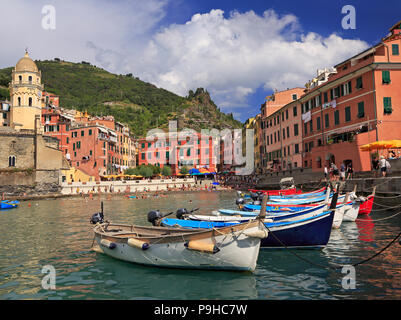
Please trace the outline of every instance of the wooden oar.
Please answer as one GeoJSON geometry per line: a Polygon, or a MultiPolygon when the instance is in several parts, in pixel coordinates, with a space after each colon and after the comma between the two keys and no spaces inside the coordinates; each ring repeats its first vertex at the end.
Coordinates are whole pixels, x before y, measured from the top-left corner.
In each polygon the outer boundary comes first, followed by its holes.
{"type": "Polygon", "coordinates": [[[257,217],[257,218],[262,220],[263,219],[266,217],[266,211],[268,195],[264,194],[262,200],[262,202],[260,212],[258,216],[257,217]]]}

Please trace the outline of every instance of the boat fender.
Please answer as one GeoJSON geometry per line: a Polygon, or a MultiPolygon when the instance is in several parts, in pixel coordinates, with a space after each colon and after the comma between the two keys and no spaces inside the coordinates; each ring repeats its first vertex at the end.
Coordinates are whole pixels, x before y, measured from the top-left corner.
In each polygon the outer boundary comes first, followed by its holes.
{"type": "Polygon", "coordinates": [[[199,241],[193,240],[189,240],[191,241],[187,241],[184,245],[187,249],[192,250],[198,251],[215,254],[216,253],[220,251],[220,250],[217,246],[212,243],[207,243],[199,241]]]}
{"type": "Polygon", "coordinates": [[[245,229],[244,234],[250,237],[264,239],[262,238],[267,238],[268,234],[268,231],[265,229],[261,230],[246,230],[245,229]]]}
{"type": "Polygon", "coordinates": [[[264,219],[263,222],[266,223],[272,223],[275,221],[272,219],[264,219]]]}
{"type": "Polygon", "coordinates": [[[116,243],[110,241],[105,239],[102,239],[100,242],[101,245],[110,249],[112,249],[116,248],[116,243]]]}
{"type": "Polygon", "coordinates": [[[139,240],[134,238],[129,238],[127,242],[127,243],[129,246],[144,250],[147,250],[150,246],[150,244],[144,241],[139,240]]]}

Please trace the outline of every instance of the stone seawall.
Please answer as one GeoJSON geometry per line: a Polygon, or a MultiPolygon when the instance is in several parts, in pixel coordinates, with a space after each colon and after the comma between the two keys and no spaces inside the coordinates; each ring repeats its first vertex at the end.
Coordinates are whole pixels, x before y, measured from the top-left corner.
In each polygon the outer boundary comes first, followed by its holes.
{"type": "Polygon", "coordinates": [[[82,183],[84,182],[64,183],[61,184],[61,194],[68,195],[83,193],[107,193],[111,192],[116,193],[127,193],[142,192],[146,189],[148,191],[158,191],[167,190],[167,187],[172,188],[180,188],[184,185],[186,187],[190,186],[191,187],[195,185],[195,178],[185,178],[183,179],[165,179],[143,180],[112,181],[90,182],[82,183]]]}
{"type": "Polygon", "coordinates": [[[59,174],[58,170],[36,170],[29,169],[25,170],[0,170],[0,195],[4,194],[5,197],[10,196],[37,195],[42,195],[52,193],[58,193],[61,189],[59,185],[59,174]]]}

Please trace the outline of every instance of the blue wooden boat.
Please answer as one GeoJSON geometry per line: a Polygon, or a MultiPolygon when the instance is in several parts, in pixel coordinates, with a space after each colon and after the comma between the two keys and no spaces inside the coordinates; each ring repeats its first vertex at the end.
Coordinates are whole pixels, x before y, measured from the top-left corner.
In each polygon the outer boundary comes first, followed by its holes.
{"type": "MultiPolygon", "coordinates": [[[[324,202],[326,199],[327,195],[323,196],[319,196],[321,197],[303,199],[291,200],[286,200],[279,202],[268,202],[267,205],[270,206],[276,206],[283,205],[288,207],[292,205],[307,205],[311,204],[312,205],[324,202]]],[[[260,205],[250,204],[245,204],[242,210],[247,211],[258,211],[262,208],[261,207],[260,205]]],[[[341,202],[345,199],[345,195],[343,195],[338,197],[338,201],[341,202]]],[[[332,200],[332,196],[330,196],[328,200],[332,200]]],[[[297,210],[292,208],[291,208],[293,210],[297,210]]]]}
{"type": "Polygon", "coordinates": [[[326,194],[326,190],[324,191],[319,192],[304,194],[285,195],[269,196],[270,201],[271,200],[276,199],[300,199],[313,198],[323,196],[326,194]]]}
{"type": "Polygon", "coordinates": [[[5,200],[1,200],[0,203],[0,209],[10,209],[18,207],[19,201],[13,201],[5,200]]]}
{"type": "MultiPolygon", "coordinates": [[[[316,215],[298,219],[293,221],[264,222],[269,231],[267,238],[261,239],[261,248],[283,248],[287,247],[294,248],[322,248],[328,243],[330,236],[335,210],[329,210],[316,215]]],[[[219,228],[239,224],[235,222],[224,222],[202,221],[187,220],[166,218],[161,221],[162,226],[188,228],[192,229],[205,228],[219,228]]]]}
{"type": "MultiPolygon", "coordinates": [[[[325,204],[320,204],[322,205],[306,208],[304,206],[302,210],[288,211],[266,212],[266,219],[271,219],[274,221],[294,220],[293,219],[302,217],[307,216],[312,216],[327,210],[328,206],[325,204]]],[[[249,217],[250,219],[258,217],[259,212],[239,211],[220,209],[219,212],[227,215],[228,216],[232,216],[239,215],[242,217],[249,217]]],[[[200,219],[203,218],[200,216],[196,216],[200,219]]],[[[192,220],[191,216],[188,217],[192,220]]]]}

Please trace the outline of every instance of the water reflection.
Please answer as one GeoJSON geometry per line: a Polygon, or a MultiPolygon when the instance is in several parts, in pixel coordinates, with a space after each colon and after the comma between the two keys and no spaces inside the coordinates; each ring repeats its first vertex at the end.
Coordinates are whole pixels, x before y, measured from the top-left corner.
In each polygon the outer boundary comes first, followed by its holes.
{"type": "Polygon", "coordinates": [[[198,193],[178,193],[165,198],[131,199],[120,196],[58,199],[27,202],[22,202],[19,208],[0,215],[0,299],[329,299],[382,297],[401,298],[401,265],[398,245],[390,248],[379,257],[357,267],[357,289],[351,292],[341,288],[341,272],[327,269],[335,263],[348,264],[365,259],[385,246],[399,231],[401,217],[379,223],[373,222],[381,215],[363,216],[364,221],[358,220],[354,223],[343,223],[340,229],[333,230],[327,247],[322,250],[295,250],[294,252],[311,263],[304,261],[287,250],[262,250],[259,255],[258,264],[254,274],[197,270],[180,270],[141,266],[117,260],[90,250],[93,239],[92,227],[89,223],[89,217],[100,210],[100,202],[104,200],[104,209],[107,219],[115,222],[143,224],[147,225],[147,211],[158,209],[167,213],[181,207],[191,209],[199,207],[201,213],[209,213],[217,208],[233,208],[235,192],[203,192],[198,193]],[[56,268],[56,291],[48,291],[41,288],[42,267],[49,264],[56,268]]]}

